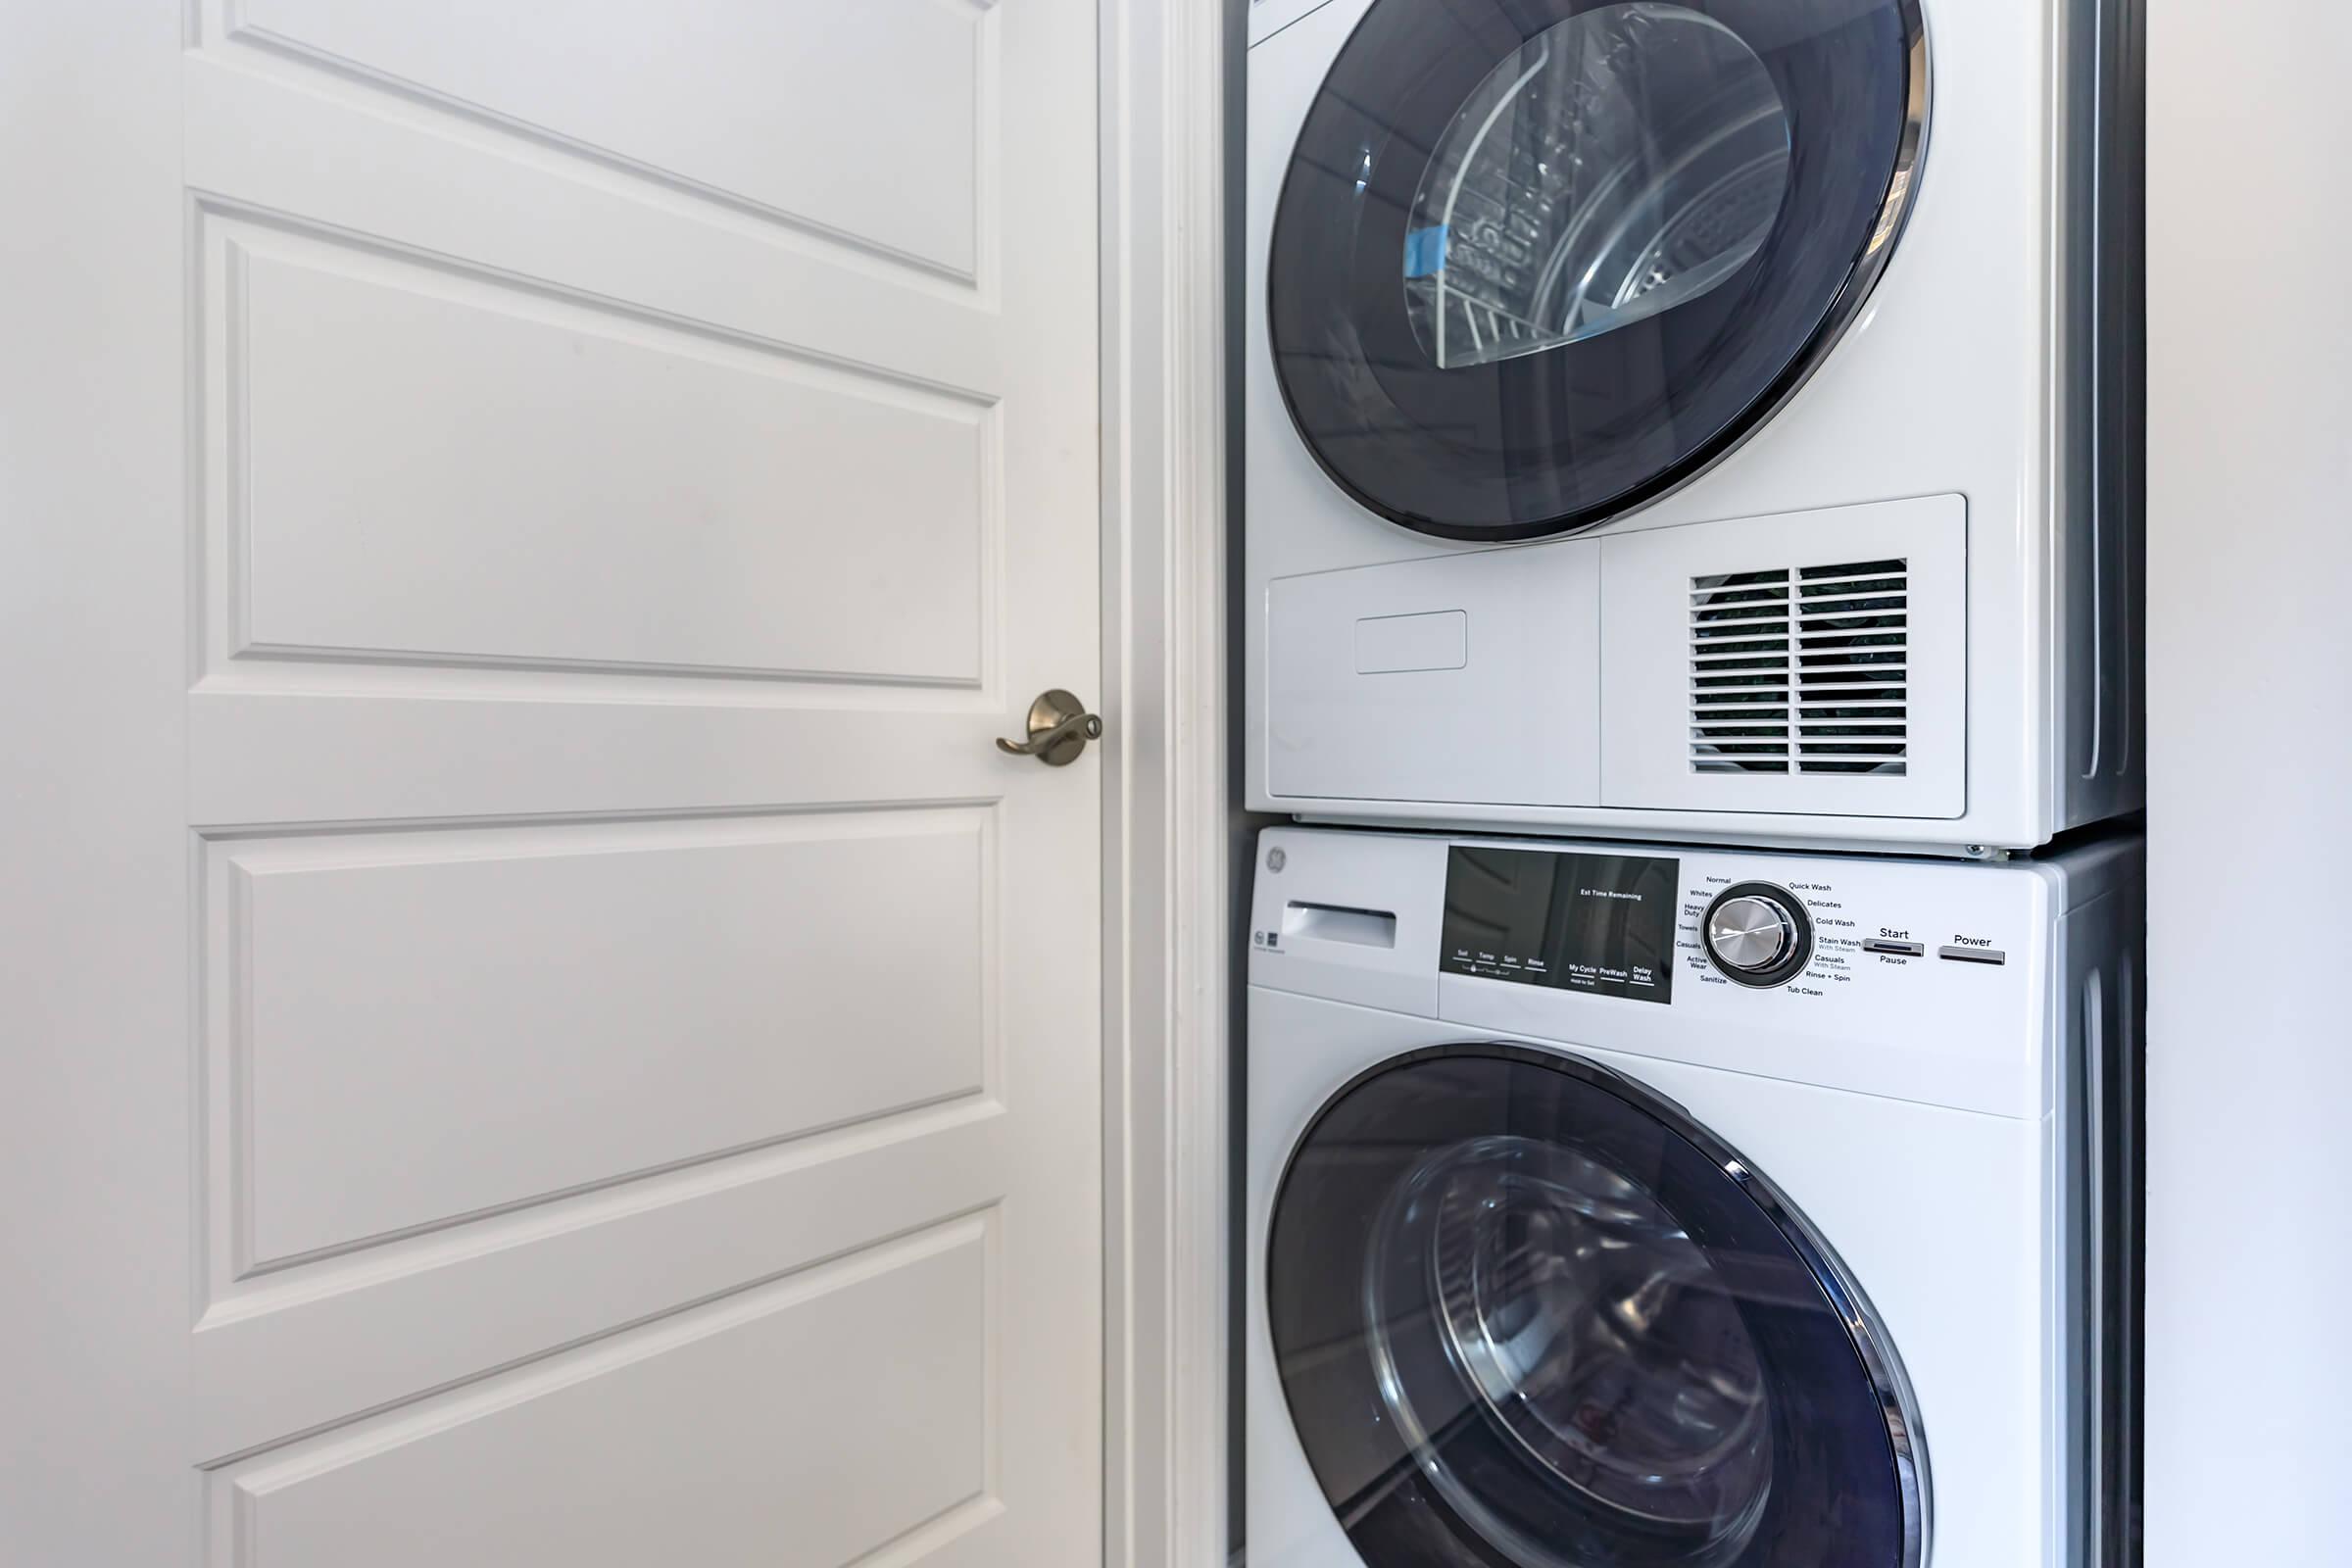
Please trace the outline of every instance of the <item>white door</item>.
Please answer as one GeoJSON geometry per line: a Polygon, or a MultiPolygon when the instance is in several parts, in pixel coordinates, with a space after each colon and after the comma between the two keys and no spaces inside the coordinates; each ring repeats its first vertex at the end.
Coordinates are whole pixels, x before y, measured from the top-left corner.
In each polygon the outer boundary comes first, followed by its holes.
{"type": "Polygon", "coordinates": [[[1100,752],[1057,769],[997,750],[1045,687],[1099,698],[1096,21],[1091,0],[100,0],[11,7],[0,68],[6,657],[0,1114],[0,1560],[126,1568],[1087,1563],[1101,1554],[1100,752]]]}

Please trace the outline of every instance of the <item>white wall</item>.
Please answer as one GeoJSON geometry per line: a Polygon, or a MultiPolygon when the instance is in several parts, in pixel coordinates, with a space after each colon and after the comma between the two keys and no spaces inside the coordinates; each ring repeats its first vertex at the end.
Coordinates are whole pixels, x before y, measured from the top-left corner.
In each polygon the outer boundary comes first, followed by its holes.
{"type": "Polygon", "coordinates": [[[2150,1144],[2147,1538],[2149,1568],[2311,1568],[2352,1562],[2352,9],[2332,0],[2151,0],[2149,260],[2150,1144]]]}

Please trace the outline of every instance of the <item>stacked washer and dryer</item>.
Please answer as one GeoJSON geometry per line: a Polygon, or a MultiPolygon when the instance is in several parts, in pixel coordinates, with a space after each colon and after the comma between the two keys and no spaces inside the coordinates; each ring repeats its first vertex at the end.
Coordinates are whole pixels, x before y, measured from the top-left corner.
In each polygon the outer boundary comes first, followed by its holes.
{"type": "Polygon", "coordinates": [[[1252,0],[1248,67],[1247,804],[1296,820],[1260,835],[1250,917],[1244,1358],[1247,1559],[1257,1568],[2110,1568],[2136,1561],[2139,844],[2138,673],[2137,0],[1252,0]]]}

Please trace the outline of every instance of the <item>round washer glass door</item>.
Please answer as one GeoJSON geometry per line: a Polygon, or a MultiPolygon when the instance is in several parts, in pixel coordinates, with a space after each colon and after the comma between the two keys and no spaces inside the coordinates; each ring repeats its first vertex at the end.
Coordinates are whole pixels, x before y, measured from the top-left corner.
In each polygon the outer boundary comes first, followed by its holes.
{"type": "Polygon", "coordinates": [[[1480,1043],[1399,1056],[1354,1081],[1326,1105],[1298,1144],[1278,1193],[1267,1246],[1269,1323],[1282,1386],[1308,1462],[1367,1568],[1919,1568],[1928,1538],[1923,1457],[1909,1387],[1865,1299],[1825,1244],[1748,1164],[1668,1102],[1593,1062],[1520,1047],[1480,1043]]]}
{"type": "Polygon", "coordinates": [[[1915,175],[1926,113],[1925,43],[1915,0],[1374,0],[1310,106],[1285,177],[1270,243],[1267,311],[1274,366],[1296,426],[1328,474],[1368,508],[1405,526],[1443,537],[1495,542],[1591,527],[1689,481],[1772,416],[1855,315],[1891,249],[1915,175]]]}

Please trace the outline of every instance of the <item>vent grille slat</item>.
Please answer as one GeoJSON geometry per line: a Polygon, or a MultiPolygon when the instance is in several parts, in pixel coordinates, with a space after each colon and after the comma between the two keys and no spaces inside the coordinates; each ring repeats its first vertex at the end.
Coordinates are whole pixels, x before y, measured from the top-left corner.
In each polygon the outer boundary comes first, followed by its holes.
{"type": "Polygon", "coordinates": [[[1699,576],[1691,578],[1688,625],[1690,764],[1696,773],[1903,776],[1908,757],[1909,668],[1908,562],[1886,559],[1699,576]]]}

